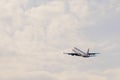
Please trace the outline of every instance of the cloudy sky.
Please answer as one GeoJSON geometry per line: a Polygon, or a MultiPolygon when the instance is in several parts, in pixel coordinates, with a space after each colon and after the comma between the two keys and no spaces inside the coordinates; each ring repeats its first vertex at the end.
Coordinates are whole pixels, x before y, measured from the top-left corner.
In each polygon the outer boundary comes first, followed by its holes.
{"type": "Polygon", "coordinates": [[[120,57],[120,38],[119,36],[120,32],[120,4],[120,0],[0,0],[0,80],[120,80],[120,57]],[[101,54],[96,57],[90,58],[85,59],[80,57],[73,57],[63,54],[63,52],[71,51],[71,49],[76,46],[84,51],[88,48],[95,52],[100,52],[101,54]]]}

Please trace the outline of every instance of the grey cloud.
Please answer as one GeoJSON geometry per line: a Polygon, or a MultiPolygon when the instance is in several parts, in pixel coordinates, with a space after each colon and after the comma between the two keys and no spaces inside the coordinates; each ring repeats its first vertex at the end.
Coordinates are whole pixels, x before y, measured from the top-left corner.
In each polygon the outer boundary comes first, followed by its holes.
{"type": "Polygon", "coordinates": [[[12,57],[15,56],[13,57],[17,56],[16,52],[4,49],[3,51],[1,48],[0,53],[0,57],[10,57],[10,56],[12,57]]]}
{"type": "Polygon", "coordinates": [[[28,0],[26,3],[21,5],[21,8],[26,11],[27,10],[32,9],[30,8],[38,7],[42,5],[44,5],[48,3],[54,1],[52,0],[34,0],[36,1],[32,0],[28,0]]]}

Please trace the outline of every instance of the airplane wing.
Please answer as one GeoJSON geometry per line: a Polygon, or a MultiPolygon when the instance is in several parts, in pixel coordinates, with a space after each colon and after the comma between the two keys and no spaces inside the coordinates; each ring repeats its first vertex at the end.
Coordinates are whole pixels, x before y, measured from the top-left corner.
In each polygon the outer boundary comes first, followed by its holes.
{"type": "Polygon", "coordinates": [[[75,56],[73,55],[77,56],[81,56],[81,54],[77,53],[63,53],[66,54],[70,55],[75,56]]]}
{"type": "Polygon", "coordinates": [[[92,55],[99,54],[101,53],[89,53],[89,55],[92,55]]]}
{"type": "Polygon", "coordinates": [[[86,54],[86,53],[75,47],[74,48],[74,49],[84,54],[86,54]]]}

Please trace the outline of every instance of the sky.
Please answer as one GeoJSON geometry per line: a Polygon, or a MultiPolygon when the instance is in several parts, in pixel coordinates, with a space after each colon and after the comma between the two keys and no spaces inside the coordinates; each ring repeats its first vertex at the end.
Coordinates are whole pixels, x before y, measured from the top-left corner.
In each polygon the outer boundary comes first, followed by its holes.
{"type": "Polygon", "coordinates": [[[0,80],[120,80],[120,57],[119,59],[120,53],[120,36],[119,38],[120,30],[120,14],[120,0],[0,0],[0,80]],[[90,58],[74,57],[63,54],[63,52],[71,52],[72,47],[77,47],[85,52],[89,47],[91,52],[97,52],[102,53],[94,57],[90,58]]]}

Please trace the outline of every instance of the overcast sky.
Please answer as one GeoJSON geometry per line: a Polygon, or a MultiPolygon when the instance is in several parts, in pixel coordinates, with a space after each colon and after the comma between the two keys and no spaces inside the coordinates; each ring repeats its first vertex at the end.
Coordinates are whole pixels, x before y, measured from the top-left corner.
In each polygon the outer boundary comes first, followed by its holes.
{"type": "Polygon", "coordinates": [[[119,38],[120,30],[120,0],[0,0],[0,80],[120,80],[120,44],[120,36],[119,38]],[[81,57],[74,57],[62,54],[65,52],[70,52],[73,47],[77,47],[84,51],[86,51],[89,47],[91,52],[97,52],[102,53],[95,57],[86,59],[81,57]]]}

